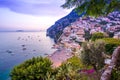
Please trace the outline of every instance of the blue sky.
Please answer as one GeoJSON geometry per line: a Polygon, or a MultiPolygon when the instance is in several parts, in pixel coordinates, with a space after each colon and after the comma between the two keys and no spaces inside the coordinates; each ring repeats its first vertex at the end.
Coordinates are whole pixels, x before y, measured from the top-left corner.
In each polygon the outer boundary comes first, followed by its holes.
{"type": "Polygon", "coordinates": [[[63,17],[68,14],[71,10],[67,10],[60,7],[64,2],[64,0],[0,0],[0,31],[9,30],[17,30],[21,29],[26,30],[35,30],[46,29],[52,25],[56,21],[62,17],[63,17]]]}

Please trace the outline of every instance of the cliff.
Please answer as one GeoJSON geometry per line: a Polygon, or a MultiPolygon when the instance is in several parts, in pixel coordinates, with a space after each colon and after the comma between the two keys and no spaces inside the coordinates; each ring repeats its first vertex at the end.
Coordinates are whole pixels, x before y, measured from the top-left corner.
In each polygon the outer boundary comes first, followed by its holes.
{"type": "MultiPolygon", "coordinates": [[[[77,21],[75,20],[77,20],[86,13],[78,14],[78,13],[74,8],[68,15],[62,18],[55,22],[55,24],[51,26],[51,27],[47,29],[47,36],[49,36],[55,40],[56,42],[57,40],[63,32],[64,28],[70,25],[72,23],[77,21]]],[[[105,30],[108,29],[108,31],[111,31],[111,27],[112,29],[114,31],[111,32],[119,32],[120,31],[120,27],[118,27],[120,24],[120,11],[113,11],[113,12],[109,14],[109,15],[105,17],[101,17],[95,18],[94,19],[90,17],[89,20],[91,22],[95,22],[101,25],[103,25],[103,26],[105,30]],[[112,28],[116,28],[117,29],[114,29],[112,28]]]]}
{"type": "Polygon", "coordinates": [[[51,27],[47,29],[47,36],[49,36],[55,40],[56,42],[57,40],[60,36],[62,33],[64,28],[71,24],[73,22],[74,22],[84,14],[85,13],[79,14],[78,14],[76,10],[72,10],[68,15],[62,18],[55,22],[55,24],[51,26],[51,27]]]}

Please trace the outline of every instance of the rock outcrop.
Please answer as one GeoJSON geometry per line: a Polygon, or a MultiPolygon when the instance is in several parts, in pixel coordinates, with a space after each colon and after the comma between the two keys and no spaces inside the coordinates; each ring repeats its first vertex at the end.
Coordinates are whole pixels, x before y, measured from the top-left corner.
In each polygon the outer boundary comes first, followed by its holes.
{"type": "Polygon", "coordinates": [[[115,64],[120,63],[119,61],[118,63],[118,60],[120,56],[120,47],[119,47],[115,49],[112,56],[111,62],[107,69],[106,69],[102,75],[100,80],[111,80],[110,77],[111,79],[111,75],[113,68],[117,65],[115,64]]]}

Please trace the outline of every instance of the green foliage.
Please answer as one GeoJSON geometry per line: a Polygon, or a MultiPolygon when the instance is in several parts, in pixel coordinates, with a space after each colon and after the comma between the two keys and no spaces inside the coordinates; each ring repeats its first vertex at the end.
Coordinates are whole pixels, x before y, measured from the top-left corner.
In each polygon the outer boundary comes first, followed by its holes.
{"type": "Polygon", "coordinates": [[[94,77],[95,74],[91,75],[88,76],[87,74],[83,74],[78,71],[84,69],[89,69],[90,68],[91,70],[92,66],[87,66],[83,64],[82,63],[80,59],[80,57],[76,56],[74,56],[72,57],[63,63],[57,70],[58,70],[56,75],[55,78],[57,80],[89,80],[87,79],[93,80],[97,80],[99,79],[94,79],[95,75],[94,77]]]}
{"type": "Polygon", "coordinates": [[[75,56],[73,56],[73,57],[62,63],[62,64],[58,69],[58,73],[56,75],[56,80],[64,80],[68,79],[72,80],[79,79],[80,78],[80,74],[77,73],[77,70],[81,68],[79,67],[83,65],[79,63],[82,63],[80,62],[80,58],[79,58],[75,56]]]}
{"type": "Polygon", "coordinates": [[[85,29],[85,35],[84,36],[85,40],[89,41],[91,37],[90,31],[86,31],[85,29]]]}
{"type": "MultiPolygon", "coordinates": [[[[117,62],[115,66],[112,71],[111,78],[111,80],[120,80],[120,58],[117,60],[117,62]]],[[[118,57],[120,57],[120,56],[119,54],[118,57]]]]}
{"type": "Polygon", "coordinates": [[[83,43],[82,48],[83,46],[83,49],[81,53],[81,59],[83,63],[83,64],[88,65],[89,65],[93,66],[96,71],[100,69],[104,66],[104,58],[102,54],[104,51],[105,53],[105,46],[104,48],[105,43],[103,41],[99,40],[95,42],[87,42],[83,43]]]}
{"type": "Polygon", "coordinates": [[[96,17],[109,14],[111,12],[115,10],[120,10],[119,6],[120,8],[120,0],[110,0],[112,1],[106,0],[66,0],[66,2],[61,6],[64,8],[68,8],[68,9],[73,7],[77,8],[75,9],[81,12],[80,13],[86,12],[86,15],[88,15],[96,17]]]}
{"type": "Polygon", "coordinates": [[[73,56],[73,57],[67,60],[67,63],[71,64],[75,69],[78,69],[86,67],[82,64],[82,63],[79,57],[75,56],[73,56]]]}
{"type": "Polygon", "coordinates": [[[75,56],[72,57],[63,63],[57,70],[58,70],[55,78],[57,79],[55,80],[83,80],[87,79],[85,80],[90,79],[90,77],[85,75],[81,75],[78,71],[78,70],[91,68],[91,66],[87,66],[83,65],[79,57],[75,56]]]}
{"type": "Polygon", "coordinates": [[[94,41],[98,39],[101,39],[107,37],[107,35],[103,33],[99,32],[95,32],[97,33],[92,34],[91,40],[94,41]]]}
{"type": "Polygon", "coordinates": [[[75,80],[77,76],[78,78],[79,76],[77,75],[80,75],[76,73],[78,72],[74,70],[71,64],[67,63],[63,65],[61,65],[58,69],[58,73],[56,75],[56,80],[68,80],[66,79],[75,80]]]}
{"type": "Polygon", "coordinates": [[[70,65],[74,67],[73,68],[77,70],[78,69],[88,68],[86,69],[93,68],[91,66],[87,66],[83,64],[80,58],[81,57],[75,56],[74,56],[69,59],[64,63],[63,64],[63,65],[67,63],[72,64],[70,65]]]}
{"type": "Polygon", "coordinates": [[[120,70],[117,70],[117,68],[115,68],[112,70],[111,79],[112,80],[120,80],[120,70]]]}
{"type": "Polygon", "coordinates": [[[31,60],[28,60],[21,64],[15,67],[14,68],[11,73],[11,79],[14,80],[86,80],[91,79],[89,80],[94,80],[94,77],[88,76],[89,75],[80,74],[78,71],[78,70],[88,68],[86,69],[91,68],[91,66],[89,67],[90,66],[84,67],[86,66],[82,64],[80,58],[76,56],[73,56],[73,57],[64,62],[60,67],[52,69],[51,65],[53,64],[48,60],[50,59],[40,57],[29,59],[31,60]]]}
{"type": "MultiPolygon", "coordinates": [[[[75,7],[73,6],[78,7],[78,5],[80,5],[83,0],[78,0],[80,1],[76,0],[66,0],[66,1],[61,7],[65,8],[69,8],[68,9],[73,7],[75,7]]],[[[86,1],[87,0],[85,0],[85,1],[86,1]]]]}
{"type": "Polygon", "coordinates": [[[107,33],[111,39],[114,35],[114,32],[111,32],[107,31],[107,33]]]}
{"type": "Polygon", "coordinates": [[[105,46],[106,52],[109,52],[107,53],[111,55],[116,47],[120,45],[120,40],[119,39],[109,38],[105,38],[101,39],[104,40],[106,44],[105,46]]]}
{"type": "Polygon", "coordinates": [[[29,60],[28,60],[23,63],[19,65],[14,67],[10,75],[12,80],[45,80],[45,78],[47,74],[52,72],[52,67],[51,66],[52,64],[50,60],[46,58],[38,57],[37,58],[33,58],[29,60]]]}

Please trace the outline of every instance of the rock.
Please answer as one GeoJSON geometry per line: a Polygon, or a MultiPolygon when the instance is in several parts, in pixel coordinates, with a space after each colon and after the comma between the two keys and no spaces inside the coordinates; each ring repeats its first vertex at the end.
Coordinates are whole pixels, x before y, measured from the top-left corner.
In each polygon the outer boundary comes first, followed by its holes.
{"type": "Polygon", "coordinates": [[[112,58],[110,64],[107,68],[102,75],[100,80],[110,80],[111,78],[111,74],[113,69],[116,65],[116,64],[120,62],[117,62],[120,56],[120,47],[117,47],[114,51],[112,55],[112,58]]]}

